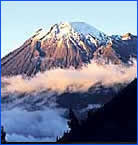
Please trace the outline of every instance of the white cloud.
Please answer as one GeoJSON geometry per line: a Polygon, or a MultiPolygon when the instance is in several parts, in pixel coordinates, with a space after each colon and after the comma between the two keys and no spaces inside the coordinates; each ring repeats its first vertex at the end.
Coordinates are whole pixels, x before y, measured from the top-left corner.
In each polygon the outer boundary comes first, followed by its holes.
{"type": "MultiPolygon", "coordinates": [[[[52,98],[51,96],[56,92],[60,94],[64,92],[68,87],[72,91],[87,91],[89,87],[93,86],[95,83],[100,82],[105,86],[109,86],[113,85],[117,83],[127,83],[133,80],[137,75],[137,63],[135,59],[133,65],[129,66],[117,65],[109,65],[101,66],[94,63],[93,62],[86,67],[81,70],[65,69],[58,69],[52,70],[37,74],[34,78],[24,79],[23,77],[19,76],[7,77],[9,78],[3,77],[2,82],[7,84],[2,87],[2,96],[8,93],[13,93],[14,95],[8,96],[11,97],[16,98],[17,94],[24,93],[32,94],[33,97],[29,98],[32,102],[36,99],[45,97],[44,103],[48,98],[52,98]],[[48,90],[46,95],[38,95],[40,91],[48,90]]],[[[54,104],[55,106],[52,108],[47,106],[45,109],[37,111],[30,111],[24,110],[18,107],[15,108],[13,107],[20,103],[26,98],[31,96],[24,96],[26,97],[16,99],[14,103],[12,102],[13,106],[11,110],[5,109],[4,108],[2,103],[3,110],[1,114],[2,124],[5,128],[7,133],[7,137],[8,141],[15,141],[13,142],[20,141],[31,141],[35,142],[48,141],[55,141],[57,136],[62,136],[63,132],[68,129],[67,124],[67,120],[63,116],[65,110],[61,109],[61,110],[57,109],[54,100],[50,100],[50,105],[54,104]]],[[[6,107],[11,106],[10,102],[6,107]]],[[[41,105],[42,101],[39,105],[41,105]]]]}
{"type": "Polygon", "coordinates": [[[2,82],[8,83],[9,84],[4,87],[6,88],[2,88],[2,93],[7,92],[12,92],[12,93],[16,92],[23,93],[27,92],[29,93],[37,91],[38,92],[45,90],[50,89],[53,91],[56,91],[60,93],[64,92],[68,87],[72,91],[87,91],[89,87],[90,87],[95,84],[95,83],[100,82],[104,85],[108,86],[111,85],[118,83],[126,83],[133,80],[137,75],[137,62],[135,59],[134,62],[132,66],[116,65],[111,64],[102,66],[97,64],[93,62],[86,67],[82,67],[84,68],[80,70],[68,69],[58,69],[47,71],[43,73],[39,73],[34,77],[30,79],[25,79],[21,77],[23,76],[15,76],[7,78],[2,77],[2,82]]]}
{"type": "Polygon", "coordinates": [[[67,120],[61,116],[64,114],[64,110],[56,109],[45,108],[45,110],[29,112],[25,110],[23,110],[19,108],[14,108],[14,109],[6,111],[3,111],[1,114],[1,124],[4,126],[7,133],[7,140],[10,141],[19,142],[23,142],[28,141],[26,142],[37,141],[56,141],[56,137],[58,136],[62,136],[64,132],[64,131],[68,129],[67,122],[67,120]]]}

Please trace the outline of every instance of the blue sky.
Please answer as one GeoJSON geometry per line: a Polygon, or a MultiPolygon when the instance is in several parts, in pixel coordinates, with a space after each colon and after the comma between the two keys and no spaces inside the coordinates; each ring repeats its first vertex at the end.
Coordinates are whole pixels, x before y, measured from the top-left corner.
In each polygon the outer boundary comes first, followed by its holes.
{"type": "Polygon", "coordinates": [[[92,2],[94,1],[88,2],[74,2],[76,1],[68,2],[67,1],[61,2],[34,2],[16,1],[12,2],[4,1],[2,3],[1,25],[2,29],[2,46],[1,50],[3,58],[6,54],[20,46],[23,42],[27,39],[38,29],[42,27],[49,29],[51,25],[63,21],[67,21],[71,22],[76,21],[83,21],[110,35],[111,34],[122,34],[128,32],[135,34],[137,33],[137,6],[136,1],[130,2],[132,1],[126,2],[92,2]]]}

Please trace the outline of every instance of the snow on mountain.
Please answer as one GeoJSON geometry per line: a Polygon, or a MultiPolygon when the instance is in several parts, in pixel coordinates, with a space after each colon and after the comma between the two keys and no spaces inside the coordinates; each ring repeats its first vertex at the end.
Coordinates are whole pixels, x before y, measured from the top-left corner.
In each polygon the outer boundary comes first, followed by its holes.
{"type": "Polygon", "coordinates": [[[110,62],[116,64],[123,62],[127,63],[131,56],[136,56],[137,52],[137,40],[136,36],[130,35],[131,34],[124,36],[126,40],[118,38],[118,35],[114,37],[112,36],[108,36],[94,27],[87,24],[83,22],[70,22],[72,23],[65,22],[61,22],[54,25],[48,30],[40,29],[20,47],[9,54],[3,58],[1,62],[2,68],[2,75],[13,75],[22,74],[33,75],[38,72],[60,67],[61,68],[67,68],[74,67],[75,69],[80,68],[85,65],[91,62],[92,59],[99,63],[103,64],[107,64],[110,62]]]}
{"type": "Polygon", "coordinates": [[[72,23],[65,22],[61,22],[58,24],[53,25],[49,31],[45,31],[44,29],[39,29],[34,36],[35,36],[35,39],[39,39],[44,38],[41,40],[45,40],[54,36],[58,39],[62,38],[63,37],[68,37],[73,36],[77,41],[81,36],[82,38],[81,34],[82,35],[85,37],[91,36],[96,39],[102,41],[107,41],[109,39],[108,36],[94,27],[91,26],[83,22],[70,22],[72,23]]]}
{"type": "MultiPolygon", "coordinates": [[[[117,76],[108,73],[102,69],[96,64],[90,70],[84,69],[83,75],[78,75],[78,69],[83,70],[83,66],[90,66],[88,65],[92,60],[105,66],[106,71],[110,62],[115,65],[127,63],[131,56],[137,56],[137,37],[129,34],[123,36],[123,39],[117,35],[110,37],[93,27],[83,22],[74,22],[70,23],[66,22],[62,22],[54,25],[49,30],[40,29],[30,38],[24,42],[22,46],[10,53],[1,60],[1,77],[5,78],[11,76],[11,80],[15,85],[24,90],[33,87],[37,89],[31,93],[22,92],[17,95],[15,90],[14,93],[9,93],[4,86],[8,85],[10,83],[2,83],[2,112],[2,125],[9,129],[7,133],[12,133],[11,135],[17,134],[22,135],[31,135],[31,141],[33,137],[37,138],[41,137],[51,138],[55,140],[57,136],[62,135],[63,129],[66,129],[66,121],[64,118],[64,109],[62,113],[55,111],[61,107],[66,108],[71,107],[78,110],[88,107],[87,109],[94,107],[100,107],[98,106],[88,106],[88,104],[103,104],[110,100],[115,94],[117,89],[122,87],[120,83],[115,86],[108,87],[101,84],[94,84],[91,78],[98,79],[101,81],[107,80],[104,74],[110,76],[111,80],[115,78],[120,79],[119,75],[115,72],[117,76]],[[65,71],[64,73],[53,75],[53,73],[49,72],[51,77],[48,78],[49,74],[44,80],[43,73],[37,78],[37,73],[57,68],[61,68],[61,71],[65,71]],[[93,85],[85,92],[80,93],[78,90],[84,85],[85,86],[88,82],[89,86],[92,82],[93,85]],[[52,87],[56,88],[56,86],[66,89],[60,94],[56,91],[51,89],[52,87]],[[68,73],[66,72],[73,70],[68,68],[73,68],[77,73],[68,73]],[[41,91],[41,86],[45,86],[46,88],[41,91]],[[30,80],[35,74],[34,81],[30,80]],[[87,72],[92,76],[88,78],[87,72]],[[19,111],[15,108],[22,108],[19,111]],[[78,79],[75,82],[73,78],[78,79]],[[64,85],[69,81],[71,83],[64,85]],[[23,77],[25,80],[19,79],[23,77]],[[55,84],[59,81],[59,85],[55,84]],[[76,92],[72,92],[75,88],[76,92]],[[23,128],[27,126],[27,130],[23,128]],[[12,120],[12,127],[11,128],[11,122],[12,120]],[[15,79],[17,74],[17,80],[15,79]],[[54,125],[56,121],[56,127],[54,125]],[[36,126],[30,126],[34,124],[36,126]],[[81,82],[79,86],[79,81],[81,82]],[[23,115],[24,121],[22,118],[23,115]]],[[[123,75],[124,71],[121,71],[121,75],[124,79],[126,75],[123,75]]],[[[132,74],[128,71],[127,79],[132,74]]],[[[19,135],[16,139],[20,142],[19,135]]],[[[14,87],[11,84],[11,89],[14,87]]],[[[57,69],[58,73],[59,69],[57,69]]],[[[131,72],[133,72],[132,68],[131,72]]]]}
{"type": "Polygon", "coordinates": [[[106,38],[107,36],[105,34],[94,27],[89,25],[89,24],[84,23],[86,22],[73,22],[71,23],[70,23],[74,30],[77,32],[86,36],[89,34],[90,34],[96,38],[100,40],[103,40],[105,36],[106,38]]]}

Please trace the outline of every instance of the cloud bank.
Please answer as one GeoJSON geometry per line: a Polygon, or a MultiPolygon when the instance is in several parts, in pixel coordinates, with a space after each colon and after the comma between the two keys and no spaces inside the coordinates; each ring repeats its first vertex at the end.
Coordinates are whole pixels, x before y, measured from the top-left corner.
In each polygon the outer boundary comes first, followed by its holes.
{"type": "Polygon", "coordinates": [[[103,66],[97,64],[93,62],[86,67],[82,67],[84,68],[80,70],[68,69],[60,69],[50,70],[43,73],[38,73],[35,77],[27,79],[25,79],[21,76],[20,75],[7,78],[3,77],[2,80],[3,83],[7,83],[9,85],[7,85],[3,88],[2,89],[2,93],[9,92],[13,93],[15,92],[22,93],[29,92],[27,93],[36,92],[34,91],[40,92],[44,90],[49,90],[56,91],[59,93],[63,93],[67,88],[74,92],[77,91],[87,91],[89,87],[93,86],[95,83],[100,82],[105,86],[109,86],[113,85],[117,83],[127,83],[131,81],[136,77],[137,77],[137,61],[133,59],[133,65],[129,66],[108,64],[103,66]]]}
{"type": "Polygon", "coordinates": [[[6,111],[1,112],[1,123],[4,127],[6,131],[7,135],[7,139],[8,141],[19,142],[26,142],[24,141],[31,142],[52,142],[56,141],[56,137],[59,136],[63,135],[64,131],[67,130],[68,130],[67,121],[62,115],[64,114],[64,110],[60,109],[55,109],[45,108],[45,110],[29,112],[20,108],[14,108],[14,109],[6,111]]]}
{"type": "MultiPolygon", "coordinates": [[[[2,92],[2,96],[7,96],[4,94],[12,93],[7,97],[12,97],[16,100],[13,102],[9,102],[9,104],[2,104],[2,107],[9,108],[11,109],[3,109],[1,116],[2,125],[4,126],[7,133],[7,140],[16,142],[49,142],[56,141],[56,136],[62,136],[63,132],[68,129],[67,123],[67,119],[63,117],[65,110],[56,108],[56,104],[54,106],[55,108],[46,107],[41,110],[29,111],[23,109],[20,105],[21,102],[27,102],[24,100],[28,99],[32,102],[36,102],[38,98],[38,100],[44,100],[38,105],[42,106],[42,103],[48,102],[49,98],[52,98],[55,92],[59,94],[63,93],[67,90],[73,92],[79,91],[84,92],[88,90],[92,86],[99,82],[108,87],[119,83],[128,83],[137,77],[137,61],[133,59],[133,64],[129,66],[108,64],[103,66],[98,65],[93,62],[86,67],[80,70],[68,69],[60,69],[50,70],[43,73],[38,73],[35,77],[31,78],[24,78],[21,76],[6,77],[2,77],[2,83],[6,84],[3,85],[1,90],[2,92]],[[23,93],[29,93],[23,98],[17,98],[16,94],[21,94],[23,93]],[[41,91],[46,91],[47,94],[38,95],[41,91]]],[[[54,100],[50,100],[50,104],[55,103],[54,100]]],[[[93,107],[92,105],[88,107],[93,107]]]]}

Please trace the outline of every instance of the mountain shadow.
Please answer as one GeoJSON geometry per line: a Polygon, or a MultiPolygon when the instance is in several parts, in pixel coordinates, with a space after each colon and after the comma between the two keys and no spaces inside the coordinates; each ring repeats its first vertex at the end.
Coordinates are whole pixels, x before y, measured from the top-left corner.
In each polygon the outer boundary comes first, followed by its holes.
{"type": "MultiPolygon", "coordinates": [[[[72,130],[68,133],[64,133],[63,137],[57,140],[57,143],[84,143],[101,142],[101,143],[105,142],[109,142],[109,143],[113,142],[128,143],[126,142],[136,143],[137,141],[137,79],[136,79],[132,82],[128,85],[128,86],[118,93],[118,95],[114,98],[110,102],[106,104],[101,108],[96,111],[92,110],[88,112],[88,116],[86,120],[87,121],[83,121],[80,123],[76,120],[75,115],[70,115],[70,120],[68,124],[71,129],[72,130]]],[[[70,110],[71,114],[73,114],[73,110],[70,110]]]]}

